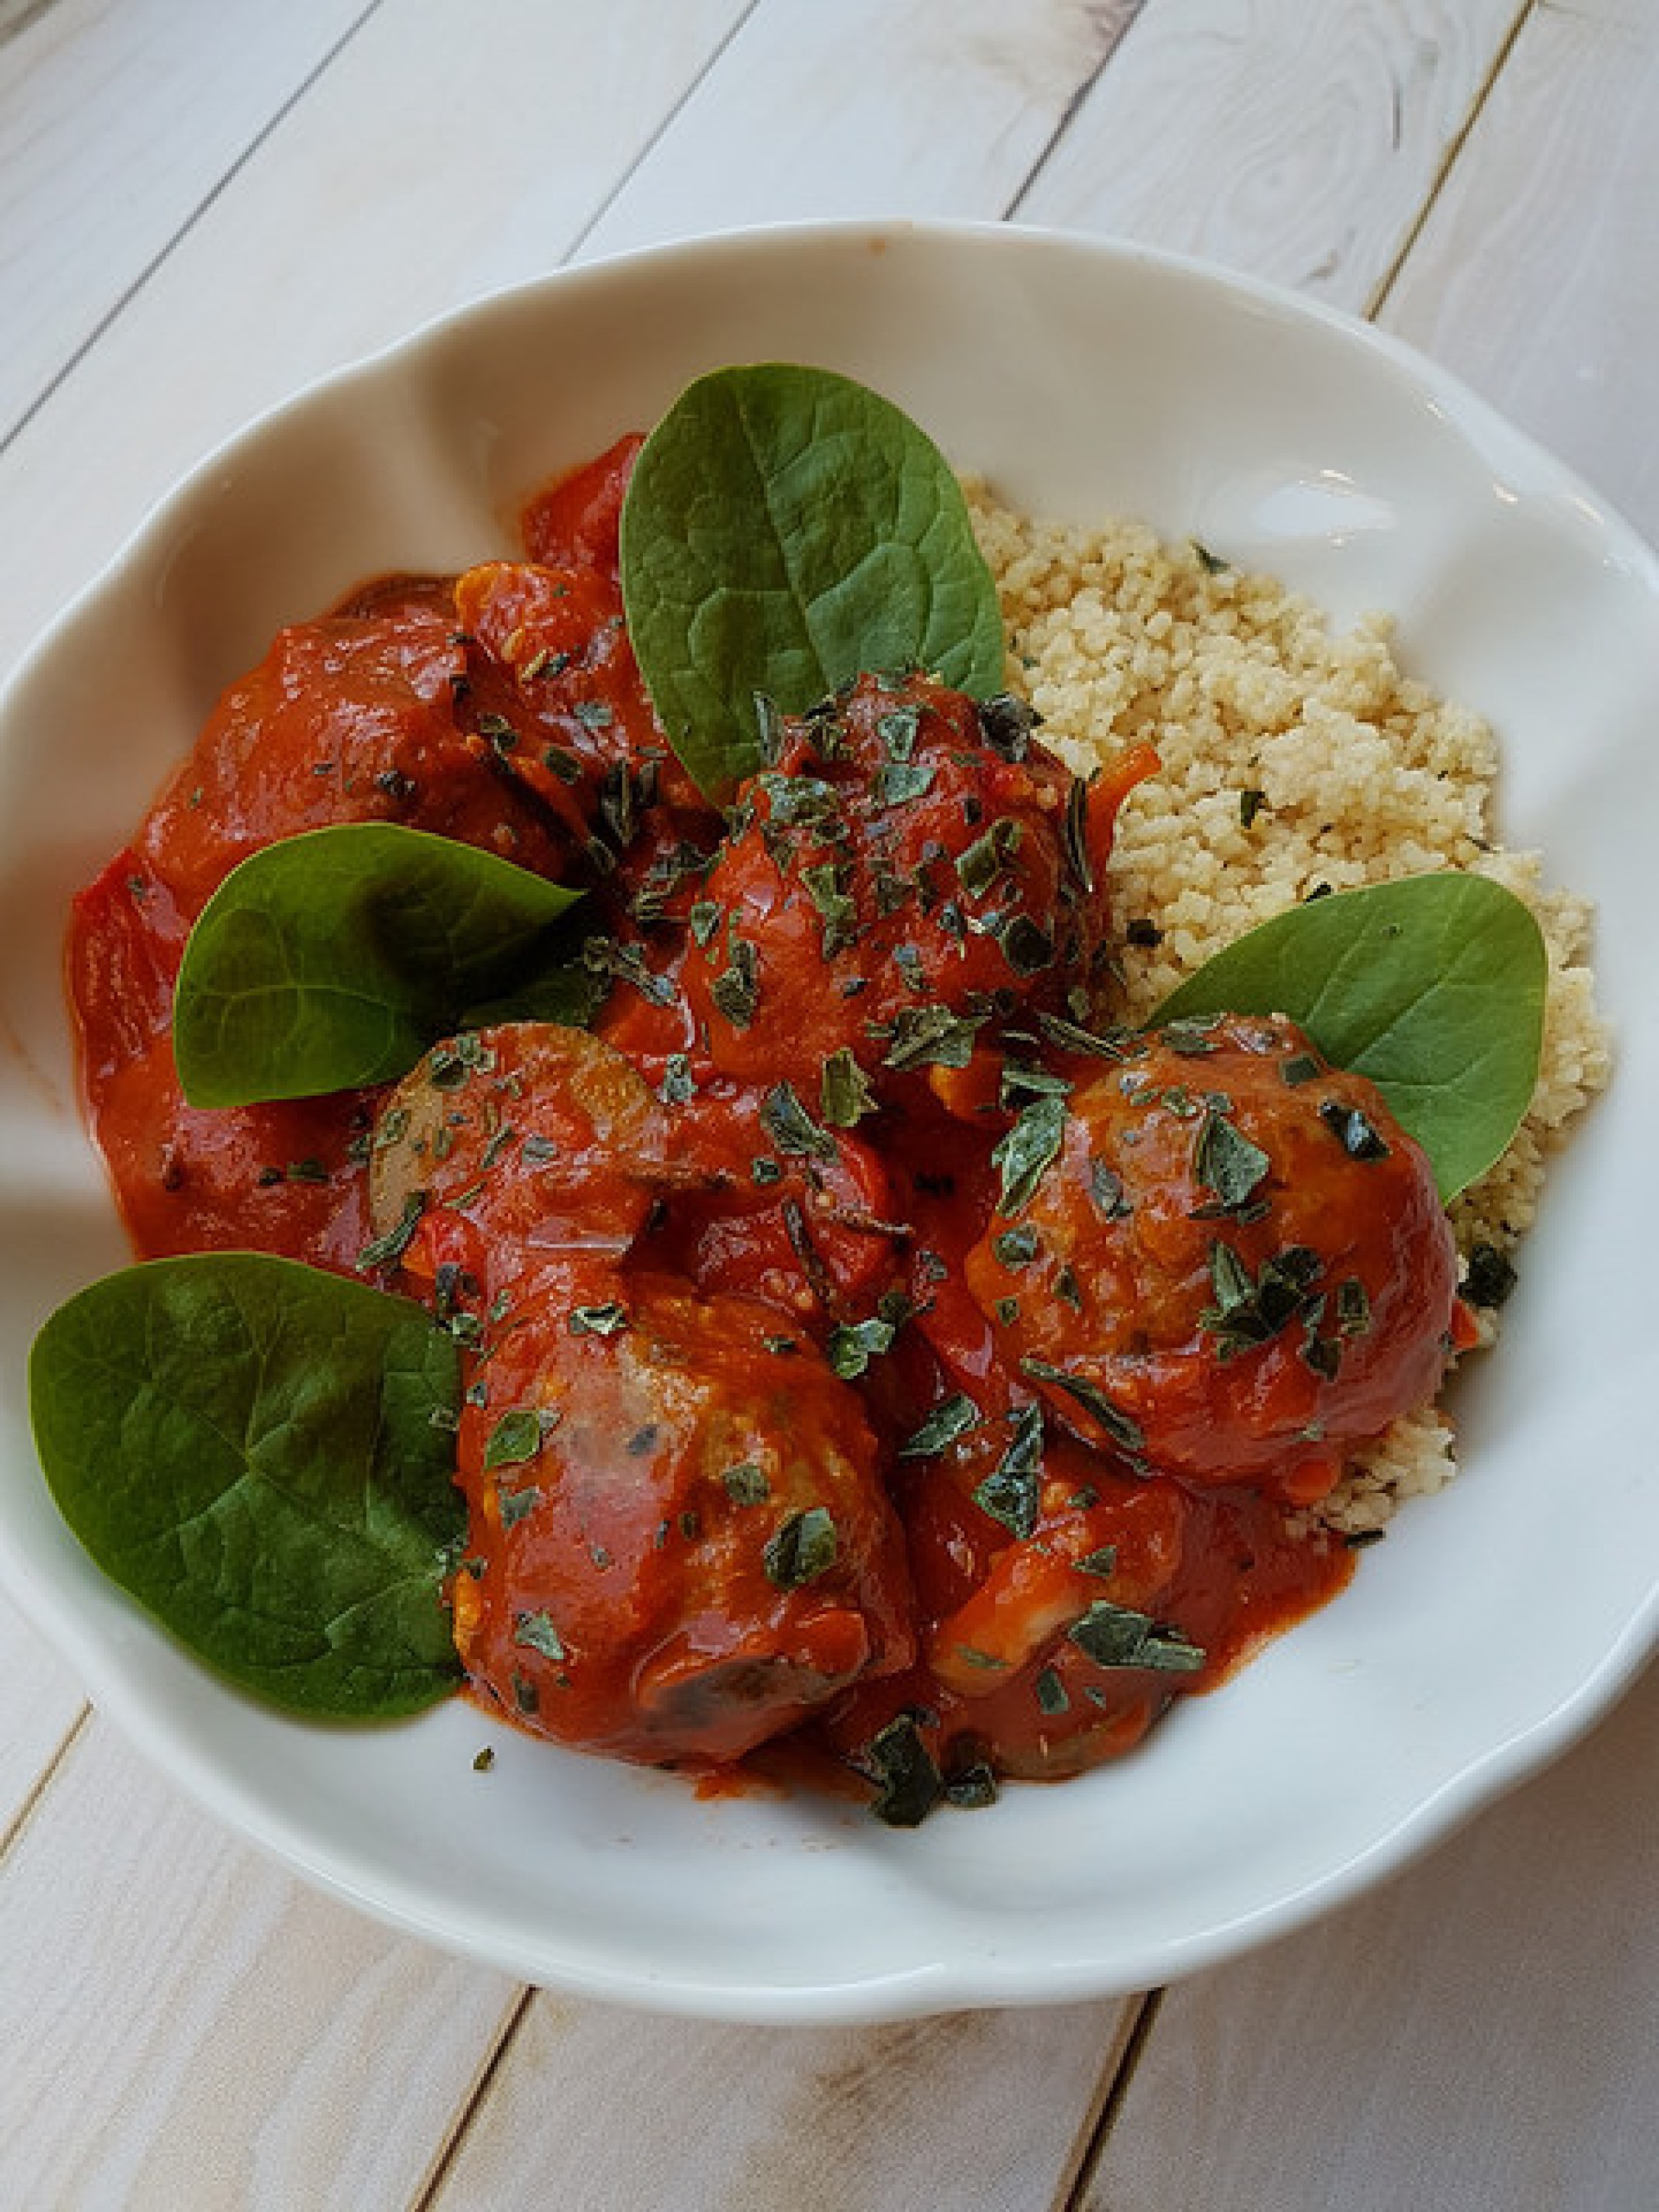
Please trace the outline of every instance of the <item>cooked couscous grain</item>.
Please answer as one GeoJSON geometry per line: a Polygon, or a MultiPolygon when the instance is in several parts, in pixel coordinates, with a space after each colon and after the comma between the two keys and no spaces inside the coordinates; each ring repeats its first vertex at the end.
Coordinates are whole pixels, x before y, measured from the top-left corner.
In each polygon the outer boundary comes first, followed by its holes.
{"type": "MultiPolygon", "coordinates": [[[[1533,1218],[1547,1160],[1572,1118],[1607,1080],[1611,1055],[1588,963],[1590,912],[1583,899],[1544,887],[1539,856],[1498,847],[1492,824],[1498,748],[1487,725],[1399,669],[1386,617],[1371,616],[1338,635],[1315,605],[1269,577],[1234,569],[1200,546],[1169,547],[1140,524],[1116,520],[1092,530],[1024,519],[969,486],[976,530],[999,585],[1010,642],[1009,680],[1043,715],[1045,741],[1083,773],[1132,744],[1152,744],[1162,768],[1136,789],[1120,817],[1109,890],[1121,951],[1122,1018],[1143,1019],[1189,971],[1243,932],[1310,896],[1449,866],[1490,875],[1522,897],[1537,915],[1548,950],[1550,975],[1542,1060],[1531,1109],[1504,1158],[1450,1208],[1464,1260],[1484,1243],[1507,1256],[1533,1218]]],[[[1453,1425],[1432,1406],[1403,1419],[1357,1461],[1321,1516],[1351,1534],[1381,1528],[1400,1498],[1440,1488],[1453,1472],[1453,1425]]],[[[1494,1334],[1492,1310],[1480,1310],[1483,1337],[1494,1334]]]]}

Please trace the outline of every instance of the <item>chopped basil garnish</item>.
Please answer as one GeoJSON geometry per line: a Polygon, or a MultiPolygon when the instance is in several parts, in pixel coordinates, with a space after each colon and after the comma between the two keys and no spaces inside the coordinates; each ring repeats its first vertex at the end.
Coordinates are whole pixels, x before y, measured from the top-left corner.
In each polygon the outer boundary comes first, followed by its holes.
{"type": "Polygon", "coordinates": [[[1042,1669],[1036,1678],[1034,1687],[1037,1704],[1043,1715],[1052,1717],[1062,1714],[1070,1709],[1070,1699],[1058,1671],[1051,1666],[1042,1669]]]}
{"type": "Polygon", "coordinates": [[[530,1485],[515,1490],[498,1489],[497,1497],[502,1528],[509,1530],[528,1516],[542,1502],[544,1494],[538,1486],[530,1485]]]}
{"type": "Polygon", "coordinates": [[[743,1506],[752,1506],[763,1503],[770,1495],[769,1485],[764,1471],[756,1462],[743,1462],[728,1468],[723,1471],[720,1480],[728,1495],[735,1504],[743,1506]]]}
{"type": "Polygon", "coordinates": [[[1064,1097],[1044,1094],[1024,1109],[993,1152],[992,1161],[1002,1172],[999,1209],[1006,1216],[1017,1215],[1030,1203],[1045,1172],[1057,1157],[1063,1141],[1066,1111],[1064,1097]]]}
{"type": "Polygon", "coordinates": [[[599,1304],[578,1306],[569,1313],[568,1326],[571,1335],[595,1335],[608,1337],[624,1330],[629,1325],[629,1316],[625,1309],[618,1303],[613,1301],[599,1304]]]}
{"type": "Polygon", "coordinates": [[[514,1644],[534,1650],[548,1659],[556,1662],[564,1661],[568,1656],[567,1650],[547,1611],[543,1610],[532,1613],[520,1613],[515,1616],[514,1638],[514,1644]]]}
{"type": "Polygon", "coordinates": [[[654,974],[647,966],[643,951],[638,945],[620,944],[606,938],[591,936],[583,940],[582,963],[592,972],[628,983],[650,1004],[663,1008],[675,1005],[678,996],[677,988],[670,978],[654,974]]]}
{"type": "Polygon", "coordinates": [[[953,1807],[962,1809],[981,1809],[997,1802],[998,1790],[994,1772],[988,1762],[979,1759],[958,1772],[947,1775],[945,1779],[944,1792],[946,1802],[953,1807]]]}
{"type": "Polygon", "coordinates": [[[858,907],[845,888],[848,872],[846,864],[828,862],[801,869],[800,882],[823,920],[822,952],[827,959],[854,943],[858,934],[858,907]]]}
{"type": "Polygon", "coordinates": [[[1063,1391],[1097,1422],[1114,1445],[1132,1455],[1145,1449],[1145,1435],[1136,1420],[1113,1402],[1102,1388],[1087,1378],[1036,1358],[1021,1359],[1021,1370],[1031,1379],[1063,1391]]]}
{"type": "Polygon", "coordinates": [[[892,709],[878,717],[875,726],[890,760],[902,763],[909,761],[913,755],[920,725],[921,710],[920,705],[914,703],[892,709]]]}
{"type": "Polygon", "coordinates": [[[1288,1246],[1265,1261],[1255,1279],[1232,1248],[1218,1241],[1211,1247],[1210,1272],[1216,1304],[1201,1313],[1201,1324],[1218,1339],[1219,1357],[1226,1358],[1268,1341],[1317,1302],[1315,1288],[1322,1266],[1318,1254],[1306,1246],[1288,1246]]]}
{"type": "Polygon", "coordinates": [[[957,856],[954,866],[963,890],[975,898],[985,896],[1016,854],[1023,839],[1023,826],[1013,817],[1000,817],[957,856]]]}
{"type": "Polygon", "coordinates": [[[1145,1047],[1134,1032],[1121,1029],[1097,1033],[1075,1022],[1048,1012],[1038,1012],[1037,1024],[1045,1036],[1060,1049],[1116,1061],[1133,1056],[1145,1047]]]}
{"type": "Polygon", "coordinates": [[[753,1022],[759,1001],[758,955],[752,942],[733,934],[729,940],[729,965],[709,983],[709,996],[716,1008],[735,1029],[746,1030],[753,1022]]]}
{"type": "Polygon", "coordinates": [[[1509,1258],[1491,1243],[1477,1243],[1470,1251],[1462,1295],[1470,1304],[1492,1310],[1502,1306],[1511,1295],[1518,1279],[1516,1268],[1509,1258]]]}
{"type": "Polygon", "coordinates": [[[1103,1161],[1091,1158],[1090,1164],[1090,1189],[1093,1203],[1103,1219],[1110,1221],[1127,1218],[1133,1212],[1121,1176],[1103,1161]]]}
{"type": "Polygon", "coordinates": [[[981,732],[986,742],[1006,760],[1017,763],[1024,759],[1028,750],[1030,732],[1042,719],[1027,702],[1005,692],[979,702],[977,713],[981,732]]]}
{"type": "Polygon", "coordinates": [[[905,1711],[887,1723],[865,1747],[860,1761],[878,1787],[871,1809],[884,1824],[896,1827],[916,1827],[938,1804],[946,1788],[936,1760],[923,1741],[915,1716],[905,1711]]]}
{"type": "Polygon", "coordinates": [[[483,1467],[487,1470],[522,1463],[534,1458],[541,1449],[546,1431],[541,1414],[534,1407],[518,1407],[503,1413],[494,1425],[483,1450],[483,1467]]]}
{"type": "Polygon", "coordinates": [[[823,1121],[831,1127],[850,1128],[876,1107],[877,1101],[850,1047],[840,1047],[825,1062],[821,1079],[820,1110],[823,1121]]]}
{"type": "Polygon", "coordinates": [[[1097,1665],[1105,1669],[1139,1668],[1170,1673],[1193,1673],[1202,1668],[1206,1654],[1178,1629],[1156,1621],[1152,1616],[1103,1600],[1094,1601],[1087,1613],[1067,1631],[1068,1638],[1097,1665]]]}
{"type": "Polygon", "coordinates": [[[1371,1311],[1369,1295],[1363,1282],[1352,1277],[1340,1281],[1336,1293],[1336,1317],[1341,1334],[1351,1336],[1364,1334],[1370,1325],[1371,1311]]]}
{"type": "Polygon", "coordinates": [[[1212,1108],[1207,1111],[1194,1148],[1194,1171],[1198,1180],[1214,1192],[1223,1209],[1231,1212],[1249,1204],[1272,1167],[1268,1154],[1245,1136],[1225,1115],[1212,1108]]]}
{"type": "Polygon", "coordinates": [[[944,1005],[933,1005],[901,1011],[894,1019],[884,1065],[902,1072],[931,1064],[961,1069],[969,1063],[978,1031],[986,1017],[960,1015],[944,1005]]]}
{"type": "Polygon", "coordinates": [[[390,1231],[362,1247],[355,1263],[358,1271],[367,1273],[399,1261],[416,1234],[428,1199],[425,1190],[413,1190],[406,1194],[400,1219],[390,1231]]]}
{"type": "Polygon", "coordinates": [[[775,1085],[766,1095],[758,1110],[761,1123],[777,1150],[788,1157],[834,1160],[837,1157],[836,1139],[811,1118],[791,1084],[786,1081],[775,1085]]]}
{"type": "Polygon", "coordinates": [[[900,1458],[927,1456],[941,1451],[978,1425],[982,1418],[975,1402],[964,1394],[957,1393],[947,1398],[933,1409],[918,1429],[897,1449],[900,1458]]]}
{"type": "Polygon", "coordinates": [[[838,1537],[835,1522],[826,1508],[817,1506],[789,1514],[777,1527],[763,1548],[763,1563],[768,1579],[776,1587],[786,1590],[797,1589],[821,1577],[833,1566],[838,1553],[838,1537]]]}
{"type": "Polygon", "coordinates": [[[933,763],[890,761],[878,769],[874,782],[878,801],[884,806],[910,802],[927,795],[934,782],[936,771],[933,763]]]}
{"type": "Polygon", "coordinates": [[[1218,1049],[1212,1033],[1218,1025],[1219,1017],[1212,1014],[1175,1018],[1163,1024],[1159,1033],[1164,1042],[1170,1050],[1182,1056],[1204,1056],[1218,1049]]]}
{"type": "Polygon", "coordinates": [[[1003,1062],[999,1085],[999,1104],[1006,1110],[1017,1112],[1032,1098],[1045,1095],[1066,1097],[1073,1088],[1070,1079],[1010,1060],[1003,1062]]]}
{"type": "Polygon", "coordinates": [[[1053,963],[1055,950],[1053,938],[1029,916],[1022,912],[1007,916],[996,933],[1005,957],[1015,973],[1024,976],[1040,972],[1053,963]]]}
{"type": "Polygon", "coordinates": [[[686,1104],[696,1094],[696,1087],[688,1055],[683,1053],[672,1053],[666,1058],[663,1081],[658,1089],[657,1096],[666,1105],[686,1104]]]}
{"type": "Polygon", "coordinates": [[[1364,1162],[1385,1158],[1390,1149],[1365,1114],[1359,1109],[1343,1105],[1337,1101],[1327,1101],[1319,1107],[1320,1119],[1337,1138],[1350,1158],[1364,1162]]]}
{"type": "Polygon", "coordinates": [[[1011,1419],[1014,1435],[1000,1464],[974,1489],[974,1500],[984,1511],[1022,1540],[1034,1534],[1040,1515],[1044,1423],[1041,1406],[1034,1403],[1020,1408],[1011,1419]]]}
{"type": "Polygon", "coordinates": [[[889,1352],[896,1333],[896,1323],[878,1315],[855,1324],[839,1324],[831,1331],[825,1354],[832,1370],[842,1379],[852,1380],[866,1373],[872,1358],[889,1352]]]}
{"type": "Polygon", "coordinates": [[[1070,787],[1062,824],[1062,849],[1072,872],[1083,893],[1092,896],[1096,887],[1087,842],[1087,811],[1090,780],[1074,775],[1070,787]]]}

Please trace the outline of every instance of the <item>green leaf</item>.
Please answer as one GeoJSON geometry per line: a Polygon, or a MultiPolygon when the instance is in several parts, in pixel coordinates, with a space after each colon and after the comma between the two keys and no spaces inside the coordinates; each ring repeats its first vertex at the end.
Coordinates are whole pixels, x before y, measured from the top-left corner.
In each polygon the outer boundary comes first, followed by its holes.
{"type": "Polygon", "coordinates": [[[1019,1408],[1010,1418],[1013,1432],[1008,1447],[998,1465],[974,1488],[973,1498],[985,1512],[1007,1528],[1015,1537],[1023,1540],[1033,1534],[1040,1517],[1044,1437],[1042,1407],[1032,1403],[1019,1408]]]}
{"type": "Polygon", "coordinates": [[[1141,1668],[1166,1673],[1195,1673],[1203,1667],[1206,1654],[1178,1628],[1156,1621],[1151,1615],[1099,1599],[1066,1632],[1072,1641],[1097,1665],[1104,1669],[1141,1668]]]}
{"type": "Polygon", "coordinates": [[[778,1151],[787,1156],[833,1161],[838,1157],[836,1139],[812,1121],[791,1084],[786,1081],[774,1085],[766,1094],[757,1112],[760,1123],[778,1151]]]}
{"type": "Polygon", "coordinates": [[[954,1393],[934,1408],[917,1430],[897,1449],[897,1457],[927,1456],[945,1450],[960,1437],[979,1425],[982,1418],[977,1405],[964,1394],[954,1393]]]}
{"type": "Polygon", "coordinates": [[[509,988],[521,993],[523,1013],[581,1011],[581,988],[566,981],[552,928],[577,896],[495,855],[454,841],[390,823],[349,823],[307,832],[261,848],[233,870],[207,903],[185,944],[173,1010],[174,1049],[181,1085],[191,1104],[213,1108],[319,1094],[394,1079],[411,1068],[426,1048],[489,1000],[495,1018],[507,1018],[509,988]]]}
{"type": "Polygon", "coordinates": [[[828,1509],[816,1505],[788,1515],[775,1528],[763,1549],[763,1568],[769,1580],[777,1588],[789,1591],[804,1586],[829,1571],[836,1562],[839,1547],[838,1531],[828,1509]]]}
{"type": "Polygon", "coordinates": [[[901,1711],[869,1741],[859,1760],[878,1788],[871,1809],[876,1818],[893,1827],[914,1828],[937,1806],[945,1790],[944,1778],[921,1732],[915,1713],[901,1711]]]}
{"type": "Polygon", "coordinates": [[[1063,1096],[1044,1092],[1026,1106],[992,1152],[992,1161],[1000,1170],[1000,1210],[1006,1217],[1015,1216],[1031,1201],[1045,1172],[1059,1155],[1064,1141],[1067,1103],[1063,1096]]]}
{"type": "Polygon", "coordinates": [[[1330,1062],[1364,1074],[1377,1085],[1400,1122],[1428,1153],[1443,1200],[1484,1175],[1507,1146],[1528,1105],[1537,1078],[1543,1026],[1547,958],[1537,921],[1524,903],[1494,881],[1447,870],[1313,900],[1268,921],[1228,945],[1176,989],[1152,1018],[1153,1026],[1217,1012],[1283,1013],[1298,1024],[1330,1062]]]}
{"type": "Polygon", "coordinates": [[[284,1260],[252,1254],[210,1254],[150,1262],[97,1280],[56,1311],[38,1335],[30,1360],[31,1411],[41,1465],[59,1511],[98,1565],[211,1668],[276,1705],[312,1716],[362,1719],[412,1712],[447,1694],[460,1676],[441,1589],[450,1558],[465,1536],[465,1509],[451,1478],[460,1389],[458,1347],[414,1303],[284,1260]]]}
{"type": "Polygon", "coordinates": [[[621,520],[621,573],[629,635],[655,708],[680,759],[707,794],[719,799],[765,763],[755,696],[760,693],[786,714],[799,714],[857,673],[922,666],[953,687],[984,697],[1002,683],[1004,639],[994,584],[975,542],[962,492],[938,448],[901,410],[858,383],[819,369],[778,363],[724,369],[692,383],[645,442],[630,479],[621,520]]]}

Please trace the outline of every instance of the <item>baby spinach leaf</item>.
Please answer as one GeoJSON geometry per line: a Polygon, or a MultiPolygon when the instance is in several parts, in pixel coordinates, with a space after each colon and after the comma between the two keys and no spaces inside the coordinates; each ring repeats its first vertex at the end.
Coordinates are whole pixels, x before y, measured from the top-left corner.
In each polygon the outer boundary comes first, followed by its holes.
{"type": "Polygon", "coordinates": [[[995,586],[975,544],[960,488],[933,441],[896,407],[855,381],[817,368],[777,363],[722,369],[692,383],[645,442],[633,472],[621,517],[621,571],[629,629],[643,675],[669,740],[704,793],[719,799],[764,763],[756,694],[786,713],[800,713],[857,673],[922,666],[954,687],[984,697],[1001,688],[1005,645],[995,586]]]}
{"type": "Polygon", "coordinates": [[[1309,902],[1266,922],[1226,947],[1176,988],[1152,1017],[1154,1025],[1220,1012],[1281,1013],[1297,1022],[1331,1063],[1363,1073],[1376,1085],[1401,1123],[1429,1155],[1442,1198],[1449,1199],[1486,1171],[1508,1145],[1533,1095],[1540,1055],[1547,960],[1538,923],[1522,901],[1486,878],[1449,871],[1395,880],[1309,902]]]}
{"type": "Polygon", "coordinates": [[[459,1674],[441,1587],[451,1551],[465,1536],[465,1508],[451,1478],[460,1381],[457,1346],[413,1303],[283,1259],[226,1252],[161,1261],[118,1272],[85,1288],[47,1320],[30,1361],[31,1411],[41,1466],[62,1516],[99,1566],[210,1668],[275,1705],[310,1716],[362,1719],[415,1711],[449,1692],[459,1674]]]}
{"type": "Polygon", "coordinates": [[[352,823],[302,833],[258,850],[232,871],[205,906],[187,941],[174,998],[173,1042],[179,1080],[191,1104],[213,1108],[319,1094],[397,1079],[483,1000],[510,1007],[510,991],[579,1005],[557,981],[569,963],[559,957],[552,927],[577,896],[493,854],[450,839],[390,823],[352,823]]]}

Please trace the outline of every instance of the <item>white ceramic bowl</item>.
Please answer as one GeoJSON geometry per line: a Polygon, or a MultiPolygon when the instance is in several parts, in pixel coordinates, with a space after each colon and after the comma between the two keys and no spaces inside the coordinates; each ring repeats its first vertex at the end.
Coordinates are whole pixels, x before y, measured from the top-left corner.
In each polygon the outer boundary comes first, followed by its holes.
{"type": "Polygon", "coordinates": [[[1136,250],[1004,228],[848,225],[784,229],[678,246],[566,274],[467,311],[283,408],[231,443],[171,497],[38,649],[0,712],[0,1021],[16,1047],[0,1059],[0,1543],[14,1592],[141,1748],[217,1814],[315,1881],[398,1924],[539,1983],[720,2017],[829,2021],[1123,1991],[1207,1965],[1297,1923],[1372,1882],[1583,1730],[1638,1668],[1659,1623],[1659,1504],[1644,1394],[1655,1205],[1644,1120],[1659,1086],[1659,915],[1650,828],[1659,800],[1659,572],[1650,552],[1563,471],[1437,370],[1360,326],[1264,288],[1136,250]],[[1503,735],[1506,840],[1547,847],[1552,873],[1601,902],[1600,981],[1621,1034],[1619,1077],[1556,1171],[1498,1352],[1462,1391],[1464,1472],[1449,1492],[1408,1509],[1344,1596],[1114,1769],[900,1833],[815,1796],[700,1802],[684,1784],[503,1736],[489,1774],[472,1771],[490,1728],[460,1701],[411,1723],[355,1733],[278,1718],[210,1680],[98,1575],[54,1516],[29,1447],[22,1377],[27,1340],[54,1303],[126,1256],[97,1165],[77,1131],[58,964],[65,902],[118,842],[228,679],[260,655],[272,631],[379,571],[458,566],[508,547],[517,502],[544,477],[654,417],[696,372],[769,356],[836,367],[883,388],[1013,502],[1078,518],[1127,511],[1305,586],[1340,618],[1391,608],[1407,665],[1492,718],[1503,735]]]}

